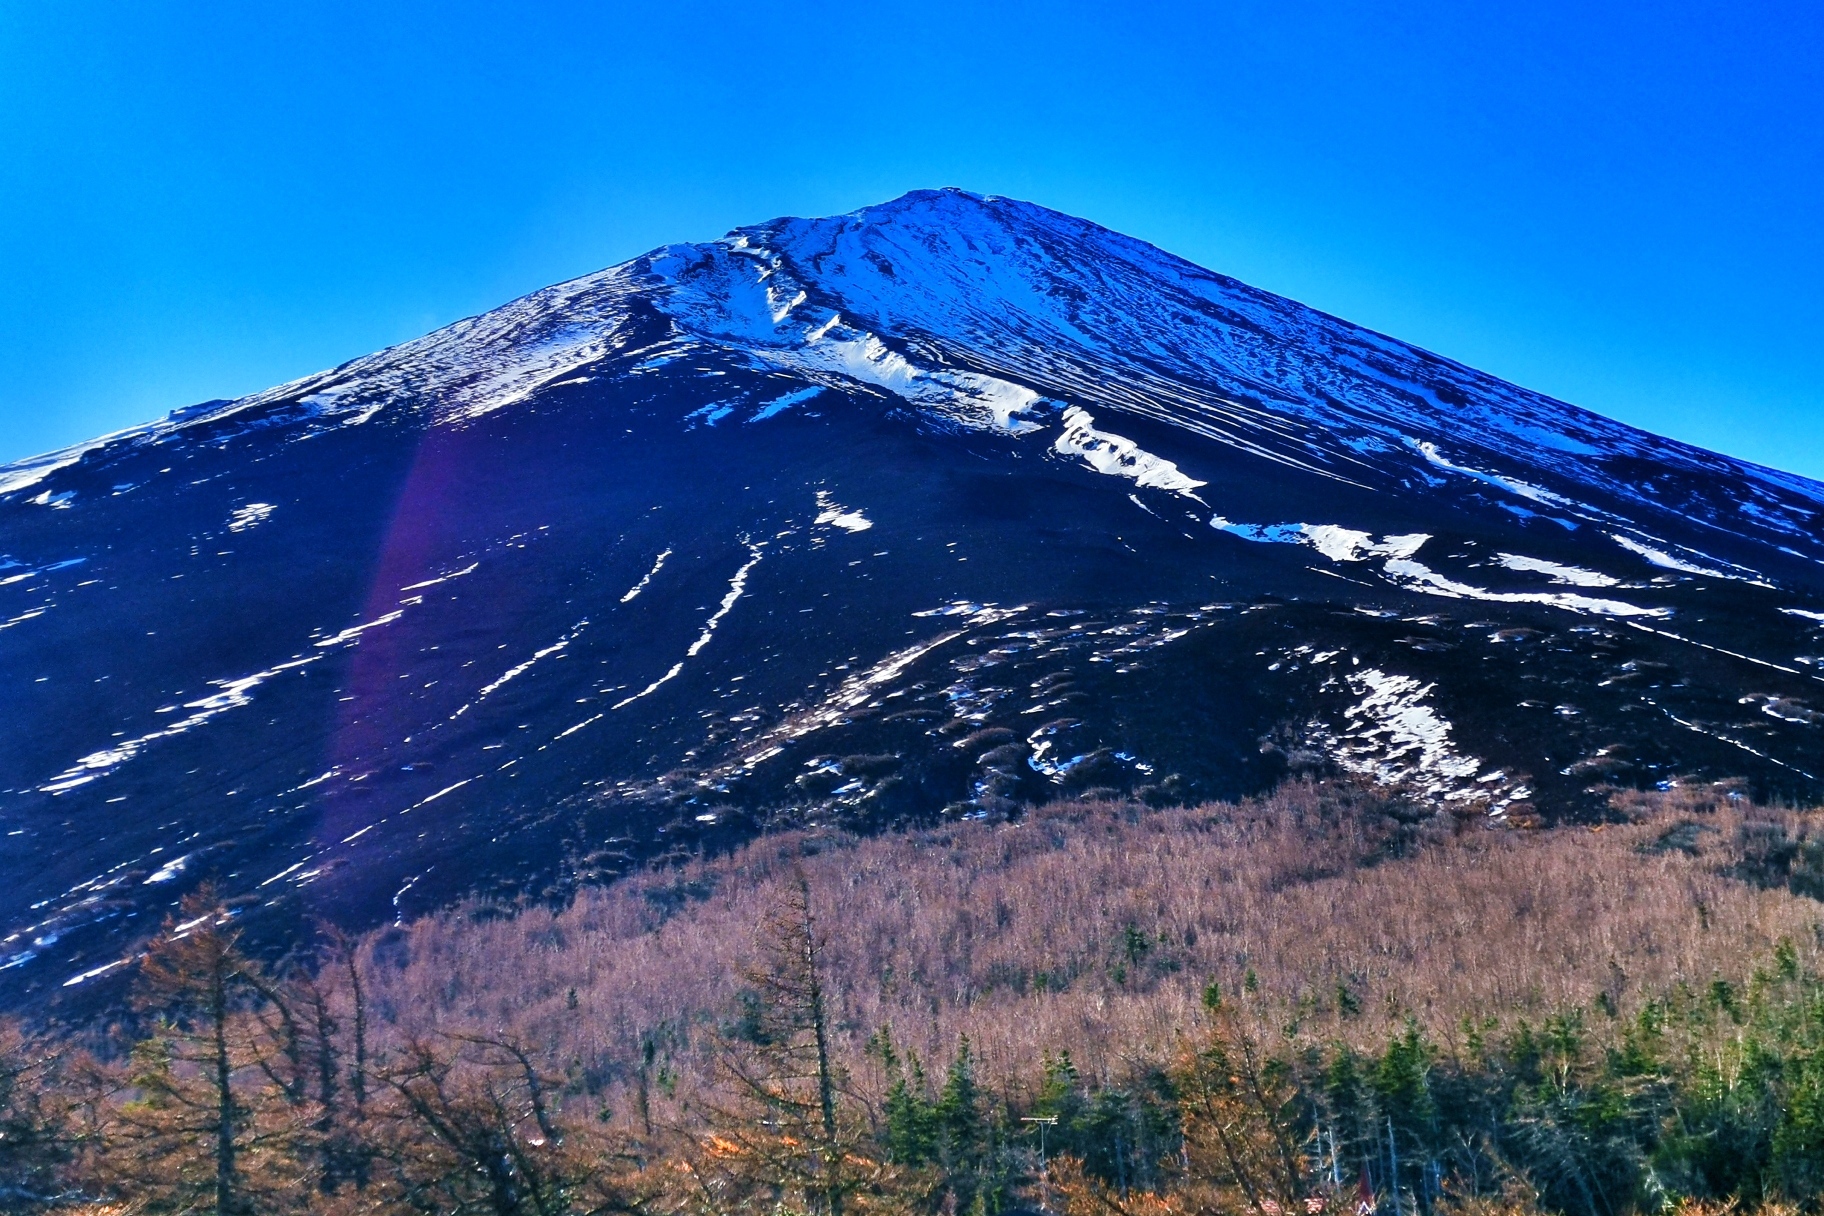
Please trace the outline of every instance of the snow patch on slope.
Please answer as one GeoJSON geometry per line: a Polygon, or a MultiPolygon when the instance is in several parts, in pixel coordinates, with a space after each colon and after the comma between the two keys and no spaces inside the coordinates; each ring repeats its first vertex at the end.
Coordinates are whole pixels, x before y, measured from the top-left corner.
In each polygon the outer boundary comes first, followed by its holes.
{"type": "Polygon", "coordinates": [[[1314,525],[1305,523],[1255,524],[1238,523],[1217,515],[1212,518],[1211,527],[1257,543],[1306,544],[1333,561],[1358,562],[1374,557],[1405,558],[1412,556],[1431,538],[1429,534],[1419,533],[1387,536],[1376,542],[1370,533],[1331,525],[1314,525]]]}
{"type": "Polygon", "coordinates": [[[1089,467],[1102,474],[1132,478],[1139,486],[1162,489],[1202,502],[1194,491],[1208,483],[1184,475],[1174,463],[1145,450],[1126,437],[1095,429],[1093,416],[1080,407],[1072,406],[1063,411],[1063,432],[1054,441],[1053,450],[1061,455],[1078,457],[1089,467]]]}
{"type": "Polygon", "coordinates": [[[814,521],[818,525],[834,527],[853,533],[863,532],[873,527],[873,523],[859,510],[849,510],[834,502],[827,491],[818,491],[815,497],[819,512],[814,521]]]}
{"type": "Polygon", "coordinates": [[[777,254],[736,234],[710,246],[670,246],[651,255],[646,262],[665,295],[668,313],[691,333],[743,350],[758,360],[836,386],[846,381],[880,389],[968,427],[1022,435],[1038,429],[1038,424],[1020,417],[1041,399],[1032,389],[997,376],[918,361],[861,324],[852,324],[838,310],[801,308],[808,296],[777,254]]]}
{"type": "Polygon", "coordinates": [[[1512,570],[1545,574],[1554,582],[1567,585],[1591,588],[1607,588],[1621,585],[1620,579],[1598,572],[1527,556],[1502,552],[1495,555],[1496,564],[1512,570]]]}
{"type": "Polygon", "coordinates": [[[1041,399],[1032,389],[979,373],[921,367],[889,347],[873,334],[845,329],[835,316],[809,333],[805,345],[794,350],[763,352],[796,370],[838,375],[886,390],[914,404],[927,406],[963,425],[1020,435],[1038,429],[1038,424],[1018,417],[1041,399]]]}
{"type": "Polygon", "coordinates": [[[1359,700],[1344,711],[1349,724],[1338,750],[1338,763],[1351,771],[1367,774],[1382,784],[1415,783],[1428,793],[1441,794],[1476,774],[1481,762],[1459,753],[1452,742],[1452,724],[1425,700],[1437,685],[1371,668],[1349,672],[1346,678],[1359,700]]]}
{"type": "MultiPolygon", "coordinates": [[[[1536,603],[1588,614],[1624,617],[1661,617],[1671,615],[1666,608],[1646,608],[1621,601],[1560,592],[1502,592],[1474,586],[1446,576],[1411,558],[1431,537],[1423,532],[1383,537],[1378,543],[1368,532],[1336,526],[1299,523],[1259,524],[1236,523],[1217,514],[1210,522],[1216,528],[1253,542],[1300,544],[1313,548],[1334,562],[1358,562],[1374,558],[1385,558],[1380,570],[1391,583],[1424,594],[1501,603],[1536,603]]],[[[1503,554],[1503,566],[1551,573],[1566,581],[1604,577],[1591,572],[1534,559],[1503,554]]]]}
{"type": "Polygon", "coordinates": [[[1701,554],[1696,555],[1713,564],[1709,566],[1700,565],[1618,533],[1610,532],[1608,537],[1623,548],[1643,558],[1653,565],[1682,573],[1748,582],[1765,587],[1772,587],[1757,572],[1701,554]],[[1730,570],[1719,569],[1728,565],[1730,570]]]}

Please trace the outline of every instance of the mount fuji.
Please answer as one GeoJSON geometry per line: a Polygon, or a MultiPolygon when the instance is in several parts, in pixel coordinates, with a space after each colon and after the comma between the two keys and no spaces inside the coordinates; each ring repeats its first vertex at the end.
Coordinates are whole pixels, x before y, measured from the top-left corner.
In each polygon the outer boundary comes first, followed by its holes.
{"type": "Polygon", "coordinates": [[[554,899],[659,854],[717,846],[786,823],[894,824],[1016,815],[1024,804],[1088,794],[1167,804],[1250,795],[1298,774],[1352,775],[1397,789],[1418,810],[1528,823],[1599,817],[1616,787],[1729,780],[1753,797],[1824,799],[1824,485],[1650,435],[1253,288],[1082,220],[1013,200],[943,189],[832,218],[773,220],[704,244],[672,245],[309,378],[0,468],[0,1003],[101,998],[183,891],[208,878],[274,943],[319,916],[355,928],[418,914],[466,894],[554,899]]]}

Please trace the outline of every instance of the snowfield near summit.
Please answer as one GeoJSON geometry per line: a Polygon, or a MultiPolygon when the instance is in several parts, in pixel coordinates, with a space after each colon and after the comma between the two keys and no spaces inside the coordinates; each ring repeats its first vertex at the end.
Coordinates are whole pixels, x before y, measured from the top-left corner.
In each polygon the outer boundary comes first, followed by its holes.
{"type": "Polygon", "coordinates": [[[556,900],[658,854],[725,843],[779,823],[893,824],[1007,816],[1046,799],[1119,796],[1157,805],[1248,795],[1300,774],[1349,774],[1404,790],[1420,806],[1512,820],[1587,817],[1619,786],[1730,779],[1768,797],[1824,797],[1824,485],[1646,434],[1257,289],[1096,225],[1017,201],[943,189],[826,219],[775,219],[708,242],[672,245],[301,380],[0,468],[0,864],[18,879],[0,894],[0,1002],[56,1002],[103,990],[173,898],[212,875],[239,901],[250,933],[281,939],[314,916],[389,924],[468,893],[556,900]]]}

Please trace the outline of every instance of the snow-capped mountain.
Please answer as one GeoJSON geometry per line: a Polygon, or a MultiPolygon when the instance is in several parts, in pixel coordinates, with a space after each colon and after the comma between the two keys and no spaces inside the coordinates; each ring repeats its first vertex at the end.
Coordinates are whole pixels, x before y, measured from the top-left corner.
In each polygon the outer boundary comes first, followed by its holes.
{"type": "Polygon", "coordinates": [[[101,987],[185,888],[211,877],[270,933],[319,914],[358,925],[414,913],[468,891],[556,896],[648,856],[807,818],[864,824],[1015,813],[1020,804],[1102,790],[1162,803],[1252,793],[1301,770],[1357,772],[1441,809],[1505,818],[1592,815],[1613,785],[1740,778],[1756,793],[1817,798],[1824,782],[1824,485],[1651,436],[1212,273],[1137,241],[1033,205],[950,190],[918,193],[843,217],[758,224],[710,244],[671,246],[324,373],[0,469],[0,865],[0,981],[14,1002],[101,987]]]}

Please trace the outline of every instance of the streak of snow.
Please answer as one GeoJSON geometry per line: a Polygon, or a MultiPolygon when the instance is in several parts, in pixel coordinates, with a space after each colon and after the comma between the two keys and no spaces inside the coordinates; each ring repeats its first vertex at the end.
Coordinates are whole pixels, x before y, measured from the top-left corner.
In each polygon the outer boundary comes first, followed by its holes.
{"type": "Polygon", "coordinates": [[[1202,502],[1194,491],[1208,483],[1184,475],[1174,463],[1142,449],[1130,439],[1094,428],[1094,417],[1081,407],[1071,406],[1063,413],[1063,429],[1054,442],[1053,450],[1061,455],[1078,457],[1091,468],[1102,474],[1132,478],[1139,486],[1163,489],[1202,502]]]}
{"type": "Polygon", "coordinates": [[[1408,444],[1434,466],[1477,480],[1539,503],[1564,508],[1588,510],[1572,500],[1527,482],[1452,462],[1440,454],[1434,442],[1408,439],[1408,444]]]}
{"type": "Polygon", "coordinates": [[[470,777],[456,782],[439,790],[434,793],[403,809],[399,814],[405,814],[430,804],[480,778],[476,777],[470,777]]]}
{"type": "Polygon", "coordinates": [[[0,621],[0,630],[10,628],[29,620],[42,616],[48,610],[42,606],[24,612],[4,621],[0,621]]]}
{"type": "Polygon", "coordinates": [[[1622,601],[1604,599],[1572,593],[1538,592],[1496,592],[1453,580],[1416,561],[1393,559],[1384,564],[1383,571],[1392,581],[1408,589],[1431,595],[1506,603],[1537,603],[1589,614],[1622,617],[1665,617],[1671,615],[1670,609],[1642,607],[1622,601]]]}
{"type": "Polygon", "coordinates": [[[1794,772],[1810,780],[1817,780],[1813,774],[1770,755],[1740,740],[1680,717],[1663,706],[1658,706],[1670,720],[1696,733],[1702,734],[1733,746],[1741,750],[1794,772]]]}
{"type": "Polygon", "coordinates": [[[1495,561],[1504,568],[1520,571],[1546,574],[1555,582],[1566,585],[1597,588],[1621,586],[1621,580],[1605,574],[1532,557],[1501,552],[1496,554],[1495,561]]]}
{"type": "Polygon", "coordinates": [[[1757,572],[1741,567],[1732,567],[1736,574],[1715,567],[1733,564],[1729,564],[1699,553],[1714,566],[1699,565],[1619,533],[1610,532],[1608,537],[1621,547],[1646,559],[1650,564],[1683,573],[1748,582],[1765,587],[1771,587],[1770,583],[1763,581],[1757,572]]]}
{"type": "Polygon", "coordinates": [[[403,609],[396,609],[373,620],[343,630],[337,634],[317,641],[313,644],[320,649],[358,641],[361,635],[368,630],[391,623],[403,616],[403,609]]]}
{"type": "MultiPolygon", "coordinates": [[[[72,558],[32,569],[0,579],[0,586],[6,586],[29,580],[41,574],[53,572],[74,566],[86,563],[87,558],[72,558]]],[[[15,568],[22,563],[8,561],[0,564],[0,569],[15,568]]]]}
{"type": "Polygon", "coordinates": [[[125,966],[135,960],[131,958],[123,958],[80,973],[64,981],[62,987],[69,987],[81,984],[90,979],[96,978],[118,968],[125,966]]]}
{"type": "Polygon", "coordinates": [[[207,697],[184,703],[183,708],[198,711],[166,727],[86,755],[38,789],[56,796],[105,776],[158,740],[184,734],[226,711],[252,704],[252,691],[281,674],[308,666],[326,657],[328,647],[357,644],[364,631],[390,623],[404,614],[402,608],[313,644],[325,653],[305,653],[267,669],[234,679],[209,682],[220,691],[207,697]]]}
{"type": "Polygon", "coordinates": [[[759,422],[775,416],[788,409],[811,399],[825,391],[821,385],[789,392],[770,401],[745,421],[749,423],[759,422]]]}
{"type": "Polygon", "coordinates": [[[303,868],[310,859],[294,863],[283,870],[262,881],[258,886],[262,888],[282,879],[303,868]]]}
{"type": "Polygon", "coordinates": [[[425,589],[472,573],[479,567],[479,561],[464,568],[457,570],[400,588],[401,591],[411,591],[425,589]]]}
{"type": "Polygon", "coordinates": [[[473,701],[464,704],[451,715],[452,720],[460,716],[503,686],[529,670],[542,659],[564,651],[590,622],[585,618],[576,623],[570,630],[551,645],[534,652],[530,658],[514,666],[478,691],[473,701]]]}
{"type": "Polygon", "coordinates": [[[717,610],[706,621],[698,637],[687,650],[685,659],[676,663],[663,675],[640,691],[612,705],[611,710],[618,710],[651,694],[681,673],[687,659],[697,656],[709,643],[721,621],[743,594],[749,573],[762,559],[763,543],[749,543],[749,560],[738,569],[731,580],[729,588],[717,610]]]}
{"type": "Polygon", "coordinates": [[[286,671],[306,666],[319,660],[324,655],[306,655],[235,680],[211,682],[221,690],[209,697],[184,704],[197,712],[167,727],[86,755],[66,770],[39,787],[40,792],[58,795],[98,779],[136,756],[154,741],[186,733],[226,711],[253,703],[251,693],[262,684],[286,671]]]}
{"type": "Polygon", "coordinates": [[[1663,630],[1650,627],[1635,621],[1630,620],[1623,623],[1633,628],[1683,643],[1695,646],[1754,664],[1794,675],[1804,674],[1796,669],[1740,653],[1663,630]]]}
{"type": "Polygon", "coordinates": [[[660,553],[651,569],[631,588],[621,597],[620,602],[624,604],[630,602],[639,596],[661,570],[665,562],[674,551],[668,548],[660,553]]]}
{"type": "MultiPolygon", "coordinates": [[[[498,678],[479,690],[477,699],[484,698],[529,669],[539,660],[564,650],[575,635],[574,631],[563,636],[554,644],[537,651],[527,660],[509,669],[498,678]]],[[[586,620],[578,623],[577,630],[587,624],[586,620]]]]}
{"type": "Polygon", "coordinates": [[[564,730],[554,737],[553,742],[560,740],[574,734],[604,717],[604,713],[598,713],[583,721],[575,724],[564,730]]]}

